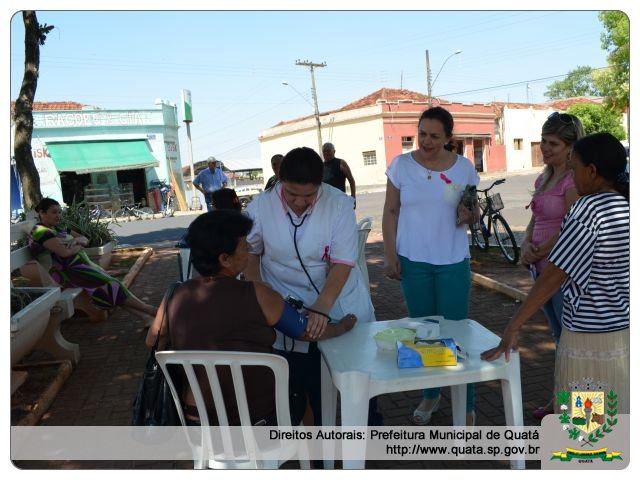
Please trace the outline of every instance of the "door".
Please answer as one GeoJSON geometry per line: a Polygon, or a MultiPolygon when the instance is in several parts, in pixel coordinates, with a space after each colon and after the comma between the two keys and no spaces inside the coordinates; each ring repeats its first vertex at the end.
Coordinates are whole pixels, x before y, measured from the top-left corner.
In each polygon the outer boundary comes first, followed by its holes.
{"type": "Polygon", "coordinates": [[[543,161],[542,154],[540,148],[540,142],[531,142],[531,163],[532,167],[542,166],[543,165],[543,161]]]}
{"type": "Polygon", "coordinates": [[[475,167],[478,172],[483,172],[484,170],[483,162],[484,158],[483,159],[484,147],[484,140],[474,140],[473,143],[474,157],[474,161],[475,167]]]}

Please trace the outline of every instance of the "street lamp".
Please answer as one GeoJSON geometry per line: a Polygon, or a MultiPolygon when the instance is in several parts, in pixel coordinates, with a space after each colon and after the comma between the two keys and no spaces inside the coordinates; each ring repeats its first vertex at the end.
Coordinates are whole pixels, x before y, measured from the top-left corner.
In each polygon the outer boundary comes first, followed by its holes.
{"type": "Polygon", "coordinates": [[[321,126],[319,112],[317,103],[317,99],[315,95],[315,88],[313,91],[314,95],[313,96],[314,100],[313,104],[302,94],[292,85],[288,83],[283,81],[282,85],[290,87],[294,91],[310,105],[314,108],[314,114],[316,122],[316,127],[318,143],[318,153],[321,154],[322,150],[321,126]]]}
{"type": "Polygon", "coordinates": [[[428,94],[428,101],[429,109],[432,105],[432,88],[439,76],[448,60],[455,55],[460,54],[463,50],[456,50],[445,59],[443,63],[435,77],[435,79],[431,80],[431,71],[429,57],[429,51],[427,48],[426,53],[427,80],[428,94]]]}

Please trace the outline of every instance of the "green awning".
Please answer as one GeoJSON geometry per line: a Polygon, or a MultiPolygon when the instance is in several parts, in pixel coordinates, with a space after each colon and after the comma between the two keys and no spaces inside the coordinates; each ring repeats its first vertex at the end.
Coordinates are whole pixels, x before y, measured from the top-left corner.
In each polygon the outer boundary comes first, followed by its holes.
{"type": "Polygon", "coordinates": [[[47,148],[59,172],[70,171],[80,174],[104,171],[127,170],[158,166],[158,161],[152,154],[146,140],[127,140],[123,141],[100,141],[78,142],[47,143],[47,148]]]}

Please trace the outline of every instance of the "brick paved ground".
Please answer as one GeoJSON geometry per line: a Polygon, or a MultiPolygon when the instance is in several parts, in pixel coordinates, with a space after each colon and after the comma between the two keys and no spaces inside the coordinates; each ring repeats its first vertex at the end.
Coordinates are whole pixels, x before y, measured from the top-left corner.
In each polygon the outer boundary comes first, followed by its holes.
{"type": "MultiPolygon", "coordinates": [[[[141,321],[130,317],[125,311],[117,310],[107,322],[91,323],[83,319],[71,319],[63,324],[63,334],[69,340],[80,344],[81,360],[39,424],[46,425],[127,425],[130,419],[131,407],[147,353],[144,343],[145,332],[141,321]]],[[[524,327],[521,339],[522,387],[525,425],[539,425],[530,412],[551,399],[554,345],[542,314],[538,314],[524,327]]],[[[378,320],[402,318],[407,314],[398,282],[387,280],[382,273],[382,243],[371,237],[367,250],[372,299],[378,320]]],[[[166,287],[178,277],[176,250],[163,249],[155,252],[132,285],[133,292],[147,302],[158,305],[166,287]]],[[[494,332],[501,333],[507,321],[515,312],[519,304],[509,297],[475,285],[472,290],[469,315],[494,332]]],[[[477,425],[505,425],[499,382],[487,382],[476,387],[477,425]]],[[[527,289],[530,283],[523,267],[508,265],[497,256],[484,257],[474,252],[472,268],[505,283],[527,289]]],[[[386,425],[408,425],[412,411],[422,397],[420,391],[382,395],[378,403],[386,425]]],[[[31,468],[192,468],[191,462],[20,462],[20,467],[31,468]]],[[[368,461],[367,469],[388,468],[509,468],[508,462],[490,461],[368,461]]],[[[451,415],[449,390],[444,388],[441,409],[433,417],[433,425],[451,425],[451,415]]],[[[539,468],[539,462],[527,462],[527,468],[539,468]]]]}

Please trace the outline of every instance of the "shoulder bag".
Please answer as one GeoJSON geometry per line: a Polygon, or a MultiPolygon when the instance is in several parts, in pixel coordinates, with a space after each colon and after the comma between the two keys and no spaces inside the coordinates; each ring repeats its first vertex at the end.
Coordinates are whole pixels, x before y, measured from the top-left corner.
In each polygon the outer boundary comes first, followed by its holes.
{"type": "MultiPolygon", "coordinates": [[[[168,326],[168,303],[179,281],[170,287],[165,294],[163,318],[156,340],[147,359],[143,375],[133,407],[133,413],[131,425],[136,426],[179,426],[180,422],[176,407],[174,403],[169,385],[155,357],[162,329],[162,325],[166,320],[168,326]]],[[[175,387],[180,393],[180,384],[175,381],[182,377],[171,372],[175,387]]]]}

